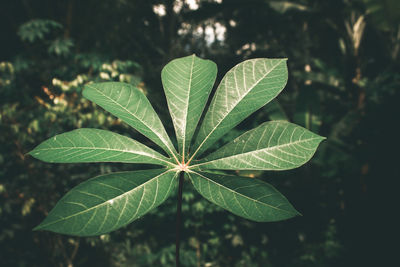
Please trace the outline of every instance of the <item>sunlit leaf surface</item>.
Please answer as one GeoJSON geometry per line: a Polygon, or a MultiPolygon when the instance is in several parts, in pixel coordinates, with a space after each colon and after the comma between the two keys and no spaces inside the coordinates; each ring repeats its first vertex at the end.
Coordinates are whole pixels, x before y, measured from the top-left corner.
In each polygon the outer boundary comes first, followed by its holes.
{"type": "Polygon", "coordinates": [[[96,177],[80,184],[67,193],[57,204],[42,223],[34,229],[37,230],[47,230],[59,233],[80,236],[90,236],[104,234],[119,228],[142,216],[165,201],[173,189],[176,181],[177,172],[172,170],[158,169],[153,170],[113,173],[96,177]]]}
{"type": "MultiPolygon", "coordinates": [[[[269,184],[255,179],[210,173],[210,170],[283,170],[295,168],[304,164],[312,157],[323,138],[301,127],[283,120],[267,122],[247,132],[203,159],[202,154],[231,129],[254,112],[275,98],[285,86],[288,77],[286,59],[251,59],[238,64],[225,75],[217,89],[191,148],[191,142],[217,75],[217,67],[212,61],[204,60],[194,55],[173,60],[162,69],[162,80],[179,147],[178,155],[161,121],[143,92],[129,84],[118,82],[94,83],[85,86],[83,95],[131,126],[158,145],[168,153],[169,158],[130,138],[108,131],[93,129],[80,129],[55,136],[36,147],[30,154],[43,161],[62,163],[95,162],[119,162],[164,165],[164,169],[106,174],[89,180],[74,188],[60,200],[44,221],[35,229],[80,236],[100,235],[119,228],[140,217],[163,202],[170,195],[179,172],[185,172],[198,192],[212,202],[235,214],[253,221],[266,222],[284,220],[299,214],[281,193],[269,184]]],[[[272,104],[269,110],[270,117],[287,118],[277,102],[272,104]]]]}
{"type": "Polygon", "coordinates": [[[269,102],[279,94],[286,84],[288,76],[286,64],[286,59],[251,59],[243,62],[237,65],[229,71],[225,75],[217,89],[203,122],[199,130],[192,153],[200,155],[216,141],[231,129],[251,114],[269,102]]]}
{"type": "Polygon", "coordinates": [[[204,60],[193,55],[173,60],[164,67],[161,75],[170,113],[173,121],[178,142],[179,150],[182,154],[186,154],[188,150],[191,140],[212,88],[217,74],[217,68],[216,64],[209,60],[204,60]]]}
{"type": "Polygon", "coordinates": [[[75,130],[55,136],[42,143],[30,152],[32,156],[43,161],[55,163],[68,163],[91,162],[113,162],[136,163],[144,163],[164,165],[172,165],[168,158],[140,143],[130,138],[108,131],[96,129],[89,129],[85,128],[75,130]]]}
{"type": "Polygon", "coordinates": [[[176,152],[169,138],[161,121],[145,95],[137,88],[129,84],[118,82],[107,82],[105,83],[95,83],[86,85],[83,94],[86,98],[94,102],[125,122],[163,148],[169,155],[175,155],[176,152]]]}
{"type": "Polygon", "coordinates": [[[314,154],[320,142],[326,138],[315,134],[302,127],[296,125],[285,121],[273,121],[262,124],[254,129],[247,132],[242,135],[207,157],[203,163],[198,164],[199,168],[216,169],[247,170],[281,170],[292,169],[300,166],[307,162],[314,154]]]}

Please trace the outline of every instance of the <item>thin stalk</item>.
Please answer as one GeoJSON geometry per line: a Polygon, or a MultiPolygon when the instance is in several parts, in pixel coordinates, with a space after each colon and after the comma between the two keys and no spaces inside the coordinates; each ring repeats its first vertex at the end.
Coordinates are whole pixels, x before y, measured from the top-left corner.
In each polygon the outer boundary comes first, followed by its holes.
{"type": "Polygon", "coordinates": [[[184,171],[182,171],[180,172],[179,181],[178,195],[177,210],[176,229],[176,267],[180,267],[179,255],[180,249],[180,235],[181,217],[182,197],[183,184],[184,180],[184,171]]]}

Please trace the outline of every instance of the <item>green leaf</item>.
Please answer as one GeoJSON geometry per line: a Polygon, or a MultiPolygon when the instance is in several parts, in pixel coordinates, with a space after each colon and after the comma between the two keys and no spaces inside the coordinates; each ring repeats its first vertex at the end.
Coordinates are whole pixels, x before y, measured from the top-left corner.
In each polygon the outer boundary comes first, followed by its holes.
{"type": "Polygon", "coordinates": [[[194,55],[173,60],[164,67],[161,74],[162,81],[167,100],[170,113],[173,121],[178,143],[179,150],[183,156],[187,153],[191,140],[212,88],[217,74],[217,67],[215,63],[209,60],[204,60],[197,57],[194,55]]]}
{"type": "Polygon", "coordinates": [[[85,128],[75,130],[55,136],[43,142],[32,151],[28,153],[38,159],[43,161],[55,163],[101,162],[113,162],[136,163],[144,163],[164,165],[173,165],[168,158],[140,143],[130,138],[108,131],[96,129],[86,129],[85,128]]]}
{"type": "Polygon", "coordinates": [[[283,89],[287,81],[288,75],[286,63],[286,59],[264,59],[253,59],[245,61],[237,65],[228,72],[222,80],[213,98],[209,109],[206,114],[195,142],[193,156],[196,154],[200,155],[216,141],[231,129],[251,114],[275,98],[283,89]]]}
{"type": "Polygon", "coordinates": [[[103,83],[94,83],[86,85],[83,94],[86,98],[94,102],[122,120],[131,126],[154,142],[164,149],[170,156],[176,156],[176,151],[169,138],[161,121],[145,95],[137,88],[129,84],[118,82],[105,82],[103,83]]]}
{"type": "Polygon", "coordinates": [[[192,166],[193,168],[198,167],[202,169],[250,170],[281,170],[292,169],[300,166],[307,162],[312,157],[321,141],[325,138],[315,134],[302,127],[296,125],[285,121],[274,121],[264,123],[257,127],[245,133],[215,152],[206,157],[203,162],[192,166]]]}
{"type": "Polygon", "coordinates": [[[187,174],[192,182],[196,190],[204,197],[215,204],[239,216],[258,222],[269,222],[283,220],[293,217],[299,214],[282,194],[277,191],[273,186],[257,179],[246,178],[237,176],[232,176],[199,172],[189,172],[187,174]]]}
{"type": "Polygon", "coordinates": [[[165,201],[173,189],[175,184],[177,173],[175,170],[157,169],[159,170],[151,170],[114,173],[98,176],[80,184],[67,193],[57,204],[42,223],[33,230],[46,230],[64,234],[80,236],[87,236],[100,235],[117,229],[142,216],[165,201]]]}

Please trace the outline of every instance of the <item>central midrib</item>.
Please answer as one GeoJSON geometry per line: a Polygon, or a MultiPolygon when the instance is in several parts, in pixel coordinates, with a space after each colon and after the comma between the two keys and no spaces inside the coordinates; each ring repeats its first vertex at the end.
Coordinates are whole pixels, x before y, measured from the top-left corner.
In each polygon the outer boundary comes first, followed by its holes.
{"type": "Polygon", "coordinates": [[[266,73],[251,86],[243,96],[240,97],[233,106],[214,127],[210,132],[205,138],[199,146],[194,153],[191,158],[192,159],[200,149],[206,141],[211,135],[225,119],[230,112],[236,107],[245,96],[247,96],[250,91],[263,79],[277,67],[284,59],[281,59],[276,65],[271,68],[271,70],[266,73]]]}
{"type": "Polygon", "coordinates": [[[89,85],[87,86],[95,90],[105,97],[113,102],[120,107],[126,111],[134,117],[150,130],[158,137],[167,148],[170,152],[171,154],[175,156],[175,155],[169,145],[165,140],[157,131],[153,131],[151,127],[129,110],[117,102],[113,99],[109,97],[96,88],[89,85]]]}
{"type": "Polygon", "coordinates": [[[193,167],[197,166],[196,167],[205,165],[210,164],[217,161],[234,158],[237,157],[249,154],[256,152],[265,151],[269,151],[277,149],[291,145],[294,145],[300,143],[312,141],[318,139],[320,139],[320,137],[315,137],[313,138],[299,140],[289,143],[275,146],[261,149],[257,149],[247,152],[243,153],[239,153],[235,155],[233,155],[226,157],[223,156],[216,159],[211,160],[206,162],[197,164],[192,166],[193,167]]]}
{"type": "MultiPolygon", "coordinates": [[[[211,182],[214,184],[222,186],[227,189],[227,190],[235,193],[242,197],[247,199],[251,201],[253,201],[266,206],[270,207],[270,208],[282,211],[289,213],[291,213],[291,212],[286,210],[275,207],[266,203],[260,201],[256,199],[253,199],[247,196],[235,191],[230,188],[229,188],[226,186],[218,184],[218,183],[211,179],[199,173],[193,171],[193,173],[194,173],[202,177],[209,182],[211,182]]],[[[190,177],[190,174],[189,175],[190,177]]]]}
{"type": "Polygon", "coordinates": [[[184,118],[183,136],[182,145],[182,153],[183,161],[184,163],[185,151],[186,133],[187,122],[188,118],[187,119],[188,114],[189,102],[191,87],[192,83],[192,79],[194,64],[194,53],[192,56],[192,60],[190,72],[190,76],[189,81],[187,98],[185,111],[184,118]]]}
{"type": "Polygon", "coordinates": [[[144,152],[131,150],[115,149],[110,148],[92,147],[79,147],[73,146],[75,147],[59,147],[45,148],[41,148],[37,150],[40,151],[46,151],[57,150],[68,149],[68,151],[71,150],[75,149],[90,150],[98,150],[113,151],[127,153],[136,154],[149,157],[155,159],[157,159],[164,162],[168,162],[170,164],[174,164],[166,160],[159,157],[159,155],[154,154],[156,155],[146,153],[144,152]]]}
{"type": "Polygon", "coordinates": [[[64,217],[61,219],[54,221],[42,226],[41,228],[46,227],[53,224],[60,222],[79,215],[85,213],[102,206],[108,203],[108,201],[112,200],[116,201],[114,200],[121,198],[130,193],[137,190],[148,183],[169,172],[174,171],[172,170],[168,170],[154,177],[142,184],[116,197],[103,202],[87,209],[76,213],[72,215],[65,217],[64,217]]]}

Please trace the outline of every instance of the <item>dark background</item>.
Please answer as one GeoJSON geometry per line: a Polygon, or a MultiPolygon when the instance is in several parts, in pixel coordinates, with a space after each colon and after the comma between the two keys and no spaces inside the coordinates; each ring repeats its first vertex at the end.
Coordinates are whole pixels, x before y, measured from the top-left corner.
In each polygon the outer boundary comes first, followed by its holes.
{"type": "Polygon", "coordinates": [[[268,105],[255,113],[224,138],[217,146],[242,132],[270,119],[288,119],[328,138],[320,147],[312,160],[303,167],[287,172],[257,172],[239,173],[267,181],[275,185],[303,215],[287,221],[274,223],[254,223],[230,214],[204,200],[186,182],[183,207],[184,225],[181,258],[184,266],[305,266],[396,266],[395,258],[398,248],[394,218],[398,210],[398,188],[394,182],[399,179],[398,133],[395,128],[399,121],[399,97],[400,1],[396,0],[301,0],[285,1],[251,0],[192,1],[76,0],[1,0],[0,8],[0,266],[174,266],[175,218],[175,197],[139,220],[111,234],[89,238],[77,238],[46,232],[31,231],[66,192],[80,182],[99,174],[117,170],[130,170],[145,167],[120,164],[50,164],[41,162],[26,155],[36,145],[53,135],[81,127],[102,128],[129,135],[136,139],[148,142],[142,136],[82,97],[82,86],[89,81],[126,81],[142,88],[160,115],[169,133],[173,136],[173,127],[168,114],[160,77],[161,68],[173,58],[192,54],[215,61],[219,69],[217,81],[234,65],[246,59],[258,57],[288,57],[289,81],[283,93],[278,97],[279,105],[268,105]]]}

